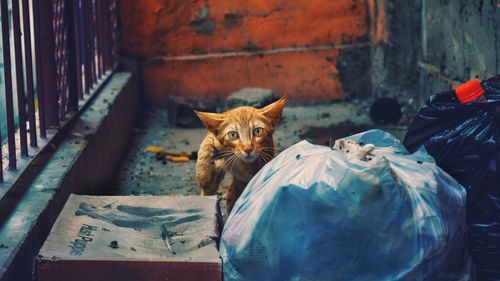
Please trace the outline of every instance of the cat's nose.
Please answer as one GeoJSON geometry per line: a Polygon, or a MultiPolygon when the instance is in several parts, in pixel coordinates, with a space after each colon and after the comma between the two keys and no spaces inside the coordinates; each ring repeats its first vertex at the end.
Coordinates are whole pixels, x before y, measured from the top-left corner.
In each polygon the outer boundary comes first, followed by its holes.
{"type": "Polygon", "coordinates": [[[253,148],[247,148],[243,150],[247,155],[249,155],[253,152],[253,148]]]}

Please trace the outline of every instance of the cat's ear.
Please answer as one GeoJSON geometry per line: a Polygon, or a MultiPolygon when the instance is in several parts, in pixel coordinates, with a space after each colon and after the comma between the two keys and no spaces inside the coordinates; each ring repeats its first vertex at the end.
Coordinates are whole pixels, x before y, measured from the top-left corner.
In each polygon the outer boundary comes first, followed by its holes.
{"type": "Polygon", "coordinates": [[[275,126],[276,126],[281,119],[283,109],[285,106],[287,98],[288,97],[284,96],[277,101],[273,103],[268,105],[261,109],[261,114],[270,119],[274,127],[275,126]]]}
{"type": "Polygon", "coordinates": [[[193,110],[205,126],[209,131],[213,132],[217,131],[217,129],[224,120],[224,116],[223,114],[215,113],[202,112],[195,110],[193,110]]]}

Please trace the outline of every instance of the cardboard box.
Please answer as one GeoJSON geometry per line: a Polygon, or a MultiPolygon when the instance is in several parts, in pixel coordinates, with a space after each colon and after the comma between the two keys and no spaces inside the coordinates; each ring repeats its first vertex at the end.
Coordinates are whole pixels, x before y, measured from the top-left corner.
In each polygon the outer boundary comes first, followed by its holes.
{"type": "Polygon", "coordinates": [[[91,196],[71,195],[53,227],[36,260],[37,281],[72,280],[70,281],[131,280],[147,281],[152,280],[222,280],[222,267],[217,248],[222,224],[218,197],[182,196],[91,196]]]}

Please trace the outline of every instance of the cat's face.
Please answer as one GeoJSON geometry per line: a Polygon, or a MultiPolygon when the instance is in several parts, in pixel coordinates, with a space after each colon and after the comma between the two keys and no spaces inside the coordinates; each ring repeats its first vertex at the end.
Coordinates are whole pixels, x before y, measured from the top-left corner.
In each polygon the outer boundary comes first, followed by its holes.
{"type": "Polygon", "coordinates": [[[233,156],[245,162],[250,163],[256,160],[260,157],[265,160],[269,161],[274,155],[274,144],[272,139],[272,135],[277,125],[281,119],[283,109],[286,102],[286,96],[277,101],[261,109],[244,106],[236,108],[220,114],[194,111],[210,132],[213,133],[222,145],[222,149],[221,153],[227,153],[226,156],[233,156]]]}

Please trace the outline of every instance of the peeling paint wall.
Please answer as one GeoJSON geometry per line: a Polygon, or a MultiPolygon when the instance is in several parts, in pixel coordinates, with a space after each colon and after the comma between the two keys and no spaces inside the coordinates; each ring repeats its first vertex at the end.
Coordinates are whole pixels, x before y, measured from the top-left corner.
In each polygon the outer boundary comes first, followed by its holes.
{"type": "Polygon", "coordinates": [[[386,96],[398,98],[408,116],[432,93],[448,89],[472,78],[484,79],[500,72],[500,0],[457,1],[441,0],[437,1],[423,0],[402,2],[391,0],[289,0],[233,1],[211,0],[155,0],[145,1],[121,0],[120,10],[123,33],[123,55],[143,61],[143,78],[146,97],[154,103],[164,104],[170,94],[198,97],[223,98],[232,92],[244,87],[269,87],[279,94],[287,94],[295,104],[336,100],[348,97],[371,98],[386,96]]]}
{"type": "Polygon", "coordinates": [[[282,95],[287,94],[293,102],[315,102],[342,99],[351,94],[370,92],[370,81],[364,73],[361,79],[364,86],[363,92],[349,84],[359,73],[358,68],[369,69],[370,63],[368,2],[374,0],[319,0],[315,1],[301,0],[236,0],[232,1],[216,0],[153,0],[145,1],[123,0],[119,2],[122,31],[122,54],[143,61],[143,79],[147,98],[154,103],[165,104],[169,95],[203,96],[224,98],[232,92],[244,87],[259,87],[270,88],[282,95]],[[360,56],[353,57],[354,52],[360,56]]]}
{"type": "Polygon", "coordinates": [[[420,84],[421,100],[425,99],[429,94],[448,89],[472,78],[484,79],[500,73],[500,0],[481,0],[473,1],[467,0],[445,1],[438,1],[422,0],[422,42],[421,57],[418,63],[418,68],[420,75],[420,84]]]}
{"type": "Polygon", "coordinates": [[[411,120],[418,103],[418,87],[419,75],[417,69],[417,63],[419,56],[421,45],[421,1],[374,0],[369,2],[370,16],[370,36],[372,45],[370,78],[373,86],[372,91],[372,97],[391,97],[397,99],[402,106],[404,113],[404,117],[408,120],[403,120],[403,124],[411,120]]]}
{"type": "Polygon", "coordinates": [[[370,77],[373,87],[373,97],[382,96],[389,96],[397,98],[406,110],[412,111],[422,105],[431,94],[450,89],[472,78],[484,79],[500,73],[500,0],[454,0],[424,0],[414,1],[374,0],[368,1],[370,18],[369,29],[372,48],[370,77]]]}

